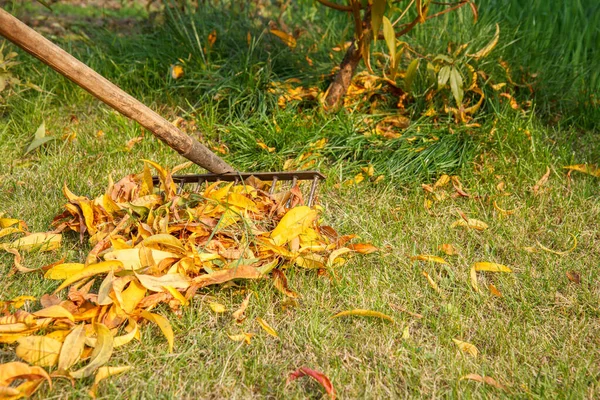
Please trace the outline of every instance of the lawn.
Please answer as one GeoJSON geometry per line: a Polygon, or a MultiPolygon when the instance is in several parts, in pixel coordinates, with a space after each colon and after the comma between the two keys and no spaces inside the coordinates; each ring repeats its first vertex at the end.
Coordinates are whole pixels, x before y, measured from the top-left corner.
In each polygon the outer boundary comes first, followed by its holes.
{"type": "MultiPolygon", "coordinates": [[[[411,123],[399,139],[386,140],[365,133],[365,118],[381,118],[393,112],[359,108],[326,114],[315,102],[289,102],[281,108],[271,84],[295,77],[304,86],[325,90],[332,69],[343,55],[332,50],[350,38],[345,16],[310,1],[295,1],[281,17],[291,27],[305,30],[292,50],[265,29],[268,20],[279,20],[278,6],[268,3],[259,14],[232,1],[200,6],[196,13],[166,12],[134,2],[55,3],[52,14],[42,6],[17,2],[3,6],[149,106],[207,144],[242,171],[281,170],[289,159],[297,164],[323,138],[327,144],[309,160],[328,177],[318,191],[323,223],[379,247],[379,252],[354,257],[328,277],[300,268],[287,269],[289,284],[301,296],[297,307],[286,307],[286,298],[268,281],[241,281],[237,287],[203,289],[178,316],[163,306],[153,311],[168,317],[176,335],[172,354],[158,327],[148,324],[142,326],[142,339],[117,350],[108,365],[130,365],[132,370],[101,383],[97,396],[107,398],[205,398],[326,398],[323,389],[311,379],[285,383],[289,373],[305,365],[329,376],[339,398],[599,398],[600,363],[600,178],[562,168],[569,165],[600,163],[599,71],[600,7],[592,0],[580,0],[561,5],[536,0],[526,7],[515,1],[481,0],[477,25],[466,8],[433,21],[404,38],[427,55],[445,51],[449,43],[488,43],[498,22],[502,33],[493,58],[506,60],[513,70],[536,75],[534,91],[515,89],[518,109],[499,96],[490,96],[471,124],[456,123],[451,117],[421,118],[418,101],[407,113],[411,123]],[[235,311],[249,290],[256,292],[241,328],[228,313],[216,314],[208,304],[214,300],[235,311]],[[473,288],[471,267],[479,261],[508,265],[512,273],[477,272],[478,292],[473,288]],[[366,317],[331,318],[336,312],[365,308],[390,315],[395,322],[366,317]],[[464,217],[486,222],[485,231],[452,225],[464,217]],[[451,184],[432,188],[444,174],[457,177],[465,196],[451,184]],[[240,330],[256,333],[249,345],[228,338],[240,330]],[[478,349],[477,357],[461,352],[453,339],[471,343],[478,349]],[[279,338],[268,336],[255,319],[260,316],[278,331],[279,338]],[[461,378],[471,374],[494,378],[496,386],[461,378]],[[443,256],[447,265],[413,258],[418,255],[443,256]],[[185,76],[173,80],[170,70],[174,64],[183,66],[185,76]],[[343,184],[362,172],[367,178],[355,185],[343,184]],[[450,243],[458,252],[447,256],[439,246],[450,243]],[[361,170],[371,164],[375,172],[371,179],[361,170]],[[218,35],[212,46],[207,39],[213,29],[218,35]],[[257,145],[257,139],[276,150],[271,152],[257,145]]],[[[54,216],[64,211],[63,183],[75,193],[93,198],[103,193],[110,181],[142,170],[144,158],[171,167],[183,159],[156,138],[7,42],[1,52],[17,51],[19,64],[10,70],[22,83],[0,93],[0,213],[26,221],[31,232],[47,231],[54,216]],[[41,123],[55,139],[26,155],[25,151],[41,123]]],[[[40,297],[59,286],[36,273],[12,275],[13,255],[0,254],[0,301],[24,294],[40,297]]],[[[91,246],[70,233],[59,250],[25,254],[25,265],[35,269],[61,259],[76,262],[84,259],[91,246]]],[[[36,398],[85,398],[93,378],[74,381],[55,379],[53,389],[43,386],[36,398]]],[[[0,344],[0,363],[17,360],[13,344],[0,344]]],[[[490,76],[504,79],[504,70],[490,61],[490,76]]]]}

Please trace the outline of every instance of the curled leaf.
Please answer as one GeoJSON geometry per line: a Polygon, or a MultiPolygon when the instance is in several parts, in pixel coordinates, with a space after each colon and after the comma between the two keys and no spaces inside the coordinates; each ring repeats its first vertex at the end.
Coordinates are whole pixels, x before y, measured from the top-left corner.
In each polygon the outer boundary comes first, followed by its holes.
{"type": "Polygon", "coordinates": [[[164,317],[158,314],[151,313],[147,311],[142,311],[141,314],[142,317],[158,325],[160,329],[164,335],[167,339],[169,347],[169,353],[172,353],[174,345],[174,334],[171,325],[168,320],[164,317]]]}
{"type": "Polygon", "coordinates": [[[76,371],[70,373],[70,376],[77,379],[90,376],[99,368],[108,362],[112,354],[114,346],[114,339],[109,329],[105,325],[98,323],[94,323],[93,327],[97,335],[97,342],[91,355],[89,363],[84,367],[76,371]]]}
{"type": "Polygon", "coordinates": [[[265,321],[262,318],[258,317],[256,319],[259,324],[268,334],[277,338],[279,337],[277,331],[273,328],[265,321]]]}
{"type": "Polygon", "coordinates": [[[289,374],[286,383],[287,384],[297,379],[305,376],[309,376],[315,380],[322,385],[326,392],[332,400],[335,400],[336,396],[334,388],[330,380],[327,376],[320,372],[306,367],[302,367],[297,370],[289,374]]]}
{"type": "Polygon", "coordinates": [[[131,366],[121,366],[119,367],[100,367],[96,373],[93,385],[88,393],[89,393],[92,398],[96,398],[96,393],[99,383],[103,380],[109,377],[129,371],[131,368],[131,366]]]}
{"type": "Polygon", "coordinates": [[[486,56],[492,51],[497,44],[499,40],[500,32],[499,24],[497,22],[496,25],[496,31],[494,36],[490,42],[480,50],[473,54],[467,54],[467,56],[471,57],[477,60],[486,56]]]}
{"type": "Polygon", "coordinates": [[[576,248],[578,243],[576,235],[570,234],[573,239],[573,243],[572,247],[567,250],[563,251],[556,251],[551,249],[544,246],[538,241],[536,241],[537,245],[543,250],[554,254],[561,255],[565,255],[571,252],[576,248]]]}
{"type": "Polygon", "coordinates": [[[476,357],[478,356],[478,350],[473,344],[456,339],[452,339],[455,344],[457,345],[461,352],[476,357]]]}

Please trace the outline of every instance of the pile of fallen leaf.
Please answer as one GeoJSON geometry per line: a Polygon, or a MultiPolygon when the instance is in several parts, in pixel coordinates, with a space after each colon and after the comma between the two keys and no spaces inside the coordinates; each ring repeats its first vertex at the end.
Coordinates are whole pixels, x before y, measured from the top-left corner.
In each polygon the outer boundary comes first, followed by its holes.
{"type": "MultiPolygon", "coordinates": [[[[94,199],[75,195],[65,185],[64,194],[68,200],[64,212],[55,218],[52,232],[29,233],[24,221],[0,216],[0,237],[21,234],[21,238],[0,245],[15,256],[15,271],[32,273],[43,272],[45,278],[62,282],[54,292],[41,297],[23,296],[7,301],[0,301],[0,343],[16,344],[16,355],[25,362],[11,362],[0,365],[0,399],[14,399],[31,395],[45,382],[52,386],[52,378],[80,379],[96,375],[90,393],[93,397],[101,379],[129,370],[131,366],[106,366],[116,348],[140,338],[140,326],[144,320],[156,324],[166,337],[171,351],[174,345],[174,335],[168,318],[152,310],[162,303],[175,313],[190,302],[198,291],[210,285],[218,285],[241,279],[271,279],[276,288],[291,299],[299,296],[287,286],[285,270],[294,266],[315,270],[322,274],[331,273],[353,253],[370,253],[377,249],[370,244],[349,244],[355,235],[339,235],[332,227],[319,225],[319,209],[303,205],[302,192],[298,186],[269,195],[270,183],[251,178],[241,184],[216,182],[197,192],[183,190],[176,185],[173,175],[190,164],[183,164],[168,170],[151,161],[145,161],[143,172],[126,176],[116,183],[110,182],[107,192],[94,199]],[[87,237],[93,248],[82,262],[58,262],[36,269],[24,266],[21,252],[54,250],[60,247],[63,232],[78,231],[82,242],[87,237]],[[153,183],[152,168],[158,173],[158,183],[153,183]],[[31,312],[24,309],[26,302],[36,302],[28,305],[31,312]],[[65,297],[60,295],[64,289],[68,289],[65,297]]],[[[250,298],[250,293],[232,317],[241,324],[250,298]]],[[[229,336],[234,340],[249,341],[251,336],[243,331],[238,335],[229,336]]],[[[264,320],[259,323],[268,334],[278,335],[264,320]]],[[[211,302],[211,306],[216,312],[223,306],[211,302]]],[[[308,368],[301,374],[315,375],[308,368]]]]}

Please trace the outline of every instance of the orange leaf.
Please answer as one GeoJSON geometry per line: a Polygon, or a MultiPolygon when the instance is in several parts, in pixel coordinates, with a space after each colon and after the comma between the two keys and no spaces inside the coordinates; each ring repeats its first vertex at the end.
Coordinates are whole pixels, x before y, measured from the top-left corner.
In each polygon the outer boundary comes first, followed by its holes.
{"type": "Polygon", "coordinates": [[[297,370],[289,374],[287,379],[286,384],[304,376],[309,376],[315,380],[322,385],[325,390],[332,400],[335,400],[336,397],[334,388],[330,380],[327,376],[320,372],[306,367],[302,367],[297,370]]]}

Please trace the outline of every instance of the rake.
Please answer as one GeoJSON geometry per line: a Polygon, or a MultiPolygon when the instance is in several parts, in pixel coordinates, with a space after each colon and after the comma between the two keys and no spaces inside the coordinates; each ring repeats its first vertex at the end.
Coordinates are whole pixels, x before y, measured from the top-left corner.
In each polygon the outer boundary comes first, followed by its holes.
{"type": "MultiPolygon", "coordinates": [[[[187,184],[196,184],[195,189],[199,190],[204,182],[228,181],[241,182],[253,176],[263,181],[271,181],[271,195],[278,181],[291,181],[292,188],[301,181],[312,181],[307,203],[310,207],[315,199],[318,183],[326,177],[317,171],[255,172],[239,172],[197,140],[182,132],[171,123],[80,61],[29,27],[7,12],[0,8],[0,34],[40,60],[112,108],[141,125],[184,157],[210,172],[206,174],[173,175],[174,182],[179,184],[181,189],[187,184]]],[[[159,181],[155,176],[154,181],[159,181]]]]}

